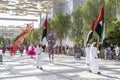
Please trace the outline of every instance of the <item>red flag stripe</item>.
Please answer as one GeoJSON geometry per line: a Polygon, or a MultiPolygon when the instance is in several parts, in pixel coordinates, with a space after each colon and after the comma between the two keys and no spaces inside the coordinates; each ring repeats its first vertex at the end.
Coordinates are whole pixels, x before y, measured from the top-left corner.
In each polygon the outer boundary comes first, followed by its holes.
{"type": "Polygon", "coordinates": [[[103,15],[104,17],[104,6],[102,6],[102,10],[101,8],[100,14],[98,18],[98,23],[96,24],[99,24],[102,20],[103,15]]]}
{"type": "Polygon", "coordinates": [[[91,26],[92,30],[93,33],[95,29],[94,28],[96,21],[95,19],[92,24],[92,28],[91,26]]]}

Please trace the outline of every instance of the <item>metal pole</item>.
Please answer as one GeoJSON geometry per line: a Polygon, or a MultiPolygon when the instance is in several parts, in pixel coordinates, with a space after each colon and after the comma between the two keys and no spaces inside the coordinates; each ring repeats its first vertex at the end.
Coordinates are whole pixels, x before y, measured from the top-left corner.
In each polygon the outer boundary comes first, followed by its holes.
{"type": "Polygon", "coordinates": [[[42,15],[40,11],[40,18],[39,22],[40,20],[39,24],[39,28],[41,28],[41,15],[42,15]]]}

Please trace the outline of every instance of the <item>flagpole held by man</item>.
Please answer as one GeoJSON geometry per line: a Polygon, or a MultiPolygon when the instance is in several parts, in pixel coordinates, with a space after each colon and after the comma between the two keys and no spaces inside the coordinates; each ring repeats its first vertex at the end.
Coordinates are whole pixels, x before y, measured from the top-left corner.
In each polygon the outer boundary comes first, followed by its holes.
{"type": "MultiPolygon", "coordinates": [[[[93,72],[94,73],[102,74],[99,72],[99,65],[98,65],[97,46],[96,46],[96,42],[93,42],[92,46],[91,46],[91,49],[90,49],[90,72],[93,72]]],[[[99,37],[103,45],[103,41],[105,37],[105,24],[104,24],[104,5],[103,4],[97,21],[97,24],[95,29],[96,32],[99,35],[99,37]]],[[[99,45],[99,41],[98,41],[98,45],[99,45]]],[[[99,39],[98,39],[99,40],[99,39]]]]}
{"type": "Polygon", "coordinates": [[[91,39],[92,39],[94,31],[94,27],[95,27],[96,20],[93,20],[92,26],[91,29],[88,34],[86,42],[86,49],[85,47],[86,55],[86,63],[89,69],[90,63],[90,45],[88,44],[91,39]]]}

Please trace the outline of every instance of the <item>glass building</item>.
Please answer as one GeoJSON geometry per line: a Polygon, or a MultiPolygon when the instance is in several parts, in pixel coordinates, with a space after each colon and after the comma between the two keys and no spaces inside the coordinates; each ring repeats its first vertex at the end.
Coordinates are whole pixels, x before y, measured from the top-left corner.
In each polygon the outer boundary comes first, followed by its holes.
{"type": "Polygon", "coordinates": [[[73,10],[74,9],[82,5],[83,5],[84,0],[62,0],[58,2],[54,2],[53,5],[53,14],[58,13],[64,13],[71,14],[73,10]]]}

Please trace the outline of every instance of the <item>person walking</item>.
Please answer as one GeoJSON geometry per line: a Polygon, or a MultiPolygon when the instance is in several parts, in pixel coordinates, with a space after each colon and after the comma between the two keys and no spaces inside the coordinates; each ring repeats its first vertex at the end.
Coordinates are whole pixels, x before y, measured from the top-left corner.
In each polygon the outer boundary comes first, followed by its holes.
{"type": "Polygon", "coordinates": [[[80,46],[77,46],[76,51],[76,58],[81,59],[81,50],[80,46]]]}
{"type": "Polygon", "coordinates": [[[37,59],[37,68],[43,70],[42,65],[42,48],[40,44],[36,47],[36,51],[37,55],[35,56],[37,56],[36,61],[37,59]]]}
{"type": "Polygon", "coordinates": [[[90,49],[90,70],[89,71],[94,73],[101,74],[99,71],[98,59],[97,52],[97,46],[96,42],[93,42],[93,43],[90,49]]]}
{"type": "Polygon", "coordinates": [[[116,59],[118,59],[119,51],[120,50],[117,44],[115,48],[116,59]]]}
{"type": "Polygon", "coordinates": [[[23,54],[24,46],[22,43],[19,48],[19,51],[22,57],[23,54]]]}
{"type": "Polygon", "coordinates": [[[27,54],[31,56],[31,58],[34,58],[32,57],[36,55],[36,50],[33,44],[31,44],[28,49],[28,50],[27,54]]]}
{"type": "Polygon", "coordinates": [[[85,47],[86,55],[86,62],[87,66],[90,66],[90,45],[87,45],[86,49],[85,47]]]}

